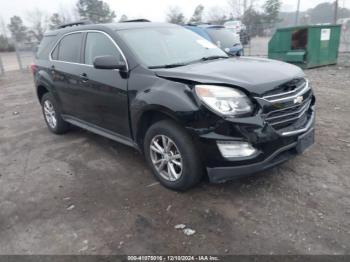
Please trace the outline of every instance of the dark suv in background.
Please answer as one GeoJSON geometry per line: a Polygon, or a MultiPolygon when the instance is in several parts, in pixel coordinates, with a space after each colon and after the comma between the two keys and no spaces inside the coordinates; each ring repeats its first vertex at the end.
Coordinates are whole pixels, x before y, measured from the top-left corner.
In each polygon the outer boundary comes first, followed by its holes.
{"type": "Polygon", "coordinates": [[[70,24],[46,34],[39,48],[33,70],[37,95],[42,107],[44,118],[50,131],[57,134],[64,134],[71,124],[135,148],[142,152],[154,174],[164,186],[177,190],[185,190],[199,182],[206,173],[212,182],[220,182],[266,169],[282,162],[303,151],[314,142],[314,107],[315,99],[309,83],[300,68],[282,62],[256,58],[231,57],[210,42],[183,27],[164,23],[132,22],[97,25],[70,24]]]}
{"type": "Polygon", "coordinates": [[[196,33],[216,45],[228,54],[231,55],[239,55],[237,56],[243,55],[244,51],[243,47],[240,41],[240,36],[231,31],[223,26],[219,25],[204,24],[202,25],[194,25],[190,24],[183,26],[186,28],[196,33]]]}

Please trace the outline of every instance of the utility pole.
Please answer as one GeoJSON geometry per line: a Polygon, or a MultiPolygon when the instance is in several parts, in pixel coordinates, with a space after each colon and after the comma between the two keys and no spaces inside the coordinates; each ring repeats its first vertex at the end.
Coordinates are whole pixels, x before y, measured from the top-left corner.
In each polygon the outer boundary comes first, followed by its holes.
{"type": "Polygon", "coordinates": [[[297,7],[297,9],[295,19],[295,25],[296,27],[299,23],[299,19],[300,7],[300,0],[298,0],[297,7]]]}
{"type": "Polygon", "coordinates": [[[333,21],[335,25],[337,23],[338,15],[338,6],[339,8],[338,0],[335,0],[334,5],[335,5],[334,8],[334,21],[333,21]]]}
{"type": "Polygon", "coordinates": [[[243,0],[243,16],[246,11],[247,9],[247,1],[249,0],[243,0]]]}

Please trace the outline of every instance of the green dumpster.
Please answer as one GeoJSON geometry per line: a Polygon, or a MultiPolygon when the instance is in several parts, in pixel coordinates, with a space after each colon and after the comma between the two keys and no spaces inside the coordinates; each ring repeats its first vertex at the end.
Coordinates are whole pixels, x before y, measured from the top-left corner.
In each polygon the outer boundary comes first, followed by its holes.
{"type": "Polygon", "coordinates": [[[283,28],[278,29],[270,40],[268,46],[268,56],[270,59],[274,59],[292,63],[304,68],[310,68],[333,64],[337,63],[339,44],[340,41],[341,25],[312,25],[310,26],[303,26],[283,28]]]}

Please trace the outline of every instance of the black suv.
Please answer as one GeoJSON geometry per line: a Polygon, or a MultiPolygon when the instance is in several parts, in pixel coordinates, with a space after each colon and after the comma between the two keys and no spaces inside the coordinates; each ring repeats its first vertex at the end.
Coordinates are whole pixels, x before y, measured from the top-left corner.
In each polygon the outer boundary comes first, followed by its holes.
{"type": "Polygon", "coordinates": [[[196,184],[206,173],[212,182],[220,182],[266,169],[281,163],[302,152],[314,142],[315,99],[309,83],[301,69],[286,63],[258,58],[230,57],[211,43],[183,27],[164,23],[132,22],[97,25],[86,25],[68,26],[45,34],[37,54],[36,62],[33,66],[35,85],[46,123],[50,131],[57,134],[65,133],[71,124],[135,148],[143,153],[154,174],[164,186],[177,190],[184,190],[196,184]]]}

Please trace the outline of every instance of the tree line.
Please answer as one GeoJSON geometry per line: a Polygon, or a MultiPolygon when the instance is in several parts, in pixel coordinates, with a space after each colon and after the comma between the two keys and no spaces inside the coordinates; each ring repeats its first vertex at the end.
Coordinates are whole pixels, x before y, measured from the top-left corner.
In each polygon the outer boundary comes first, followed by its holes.
{"type": "Polygon", "coordinates": [[[205,10],[205,7],[202,5],[198,5],[195,9],[192,16],[188,19],[186,19],[181,9],[177,6],[170,7],[167,14],[167,21],[171,23],[180,24],[185,24],[187,23],[192,24],[205,23],[218,24],[222,24],[227,21],[232,20],[242,20],[249,16],[253,12],[259,15],[259,22],[264,23],[274,23],[278,21],[278,15],[280,10],[281,4],[281,0],[266,0],[262,6],[256,6],[254,0],[251,0],[248,6],[248,0],[227,0],[227,6],[226,8],[218,6],[211,7],[209,10],[205,10]],[[256,11],[262,8],[262,11],[256,11]]]}
{"type": "MultiPolygon", "coordinates": [[[[54,30],[60,25],[71,22],[74,20],[89,20],[94,23],[106,23],[113,22],[116,17],[115,12],[111,9],[107,3],[101,0],[79,0],[75,6],[73,18],[67,12],[55,12],[49,16],[44,12],[38,9],[28,12],[28,18],[29,26],[25,25],[23,19],[19,16],[16,15],[10,18],[10,22],[6,26],[2,19],[0,22],[0,28],[2,32],[0,35],[0,51],[13,51],[14,47],[12,43],[14,41],[18,43],[31,42],[40,42],[46,30],[54,30]],[[11,39],[7,38],[7,29],[10,33],[11,39]]],[[[128,20],[126,15],[122,15],[118,21],[128,20]]]]}
{"type": "MultiPolygon", "coordinates": [[[[18,43],[29,42],[40,42],[46,30],[54,30],[59,25],[70,22],[73,20],[87,19],[94,23],[106,23],[116,21],[116,14],[104,0],[78,0],[74,11],[75,15],[74,19],[63,12],[55,12],[49,16],[44,12],[38,9],[32,10],[28,15],[29,26],[26,25],[20,16],[14,16],[10,18],[9,24],[3,27],[3,33],[0,37],[0,51],[13,49],[5,31],[9,30],[12,40],[18,43]]],[[[178,6],[173,6],[169,7],[166,16],[167,22],[178,24],[192,23],[190,24],[209,23],[221,24],[228,20],[237,19],[241,18],[242,0],[227,0],[229,12],[221,7],[217,6],[206,10],[203,4],[198,5],[195,9],[192,15],[188,20],[178,6]],[[207,11],[205,18],[204,11],[207,11]]],[[[267,17],[272,20],[277,15],[272,12],[277,12],[271,8],[265,8],[268,13],[267,17]]],[[[266,6],[270,6],[276,3],[280,6],[280,0],[266,0],[266,6]]],[[[117,21],[126,21],[128,18],[124,13],[117,21]]]]}
{"type": "MultiPolygon", "coordinates": [[[[205,8],[201,5],[197,6],[192,16],[187,20],[180,8],[175,6],[169,9],[167,16],[167,21],[173,23],[179,24],[194,23],[203,23],[222,24],[229,20],[239,20],[247,26],[248,33],[251,37],[268,34],[274,29],[278,27],[286,27],[295,25],[296,12],[281,12],[281,0],[267,0],[260,6],[258,5],[256,0],[227,0],[228,8],[224,9],[218,6],[213,7],[208,10],[204,16],[205,8]]],[[[333,19],[335,4],[331,2],[325,2],[317,5],[313,8],[300,12],[297,25],[322,24],[333,23],[333,19]]],[[[350,18],[350,9],[339,7],[338,10],[338,18],[350,18]]]]}
{"type": "MultiPolygon", "coordinates": [[[[233,20],[241,20],[247,27],[251,36],[262,34],[266,30],[270,30],[277,26],[284,26],[293,25],[292,19],[295,15],[295,12],[286,13],[280,12],[281,6],[281,0],[265,0],[262,6],[258,6],[256,0],[227,0],[227,7],[215,6],[207,9],[201,4],[195,7],[192,15],[187,19],[179,6],[170,6],[166,13],[166,22],[183,25],[186,24],[199,24],[203,23],[222,24],[226,21],[233,20]]],[[[28,13],[28,18],[29,26],[25,25],[24,22],[20,16],[13,16],[7,25],[0,19],[0,46],[0,51],[9,51],[13,50],[13,46],[7,35],[8,30],[11,36],[12,41],[19,43],[30,42],[40,42],[46,30],[56,29],[59,25],[77,20],[86,19],[94,23],[107,23],[117,21],[124,21],[128,19],[127,15],[123,14],[118,20],[116,14],[104,0],[78,0],[73,11],[73,17],[63,10],[49,15],[39,9],[35,9],[28,13]]],[[[314,8],[301,13],[301,24],[330,22],[334,6],[330,3],[323,3],[318,5],[314,8]]],[[[339,17],[350,17],[350,10],[345,8],[340,8],[339,17]]]]}

